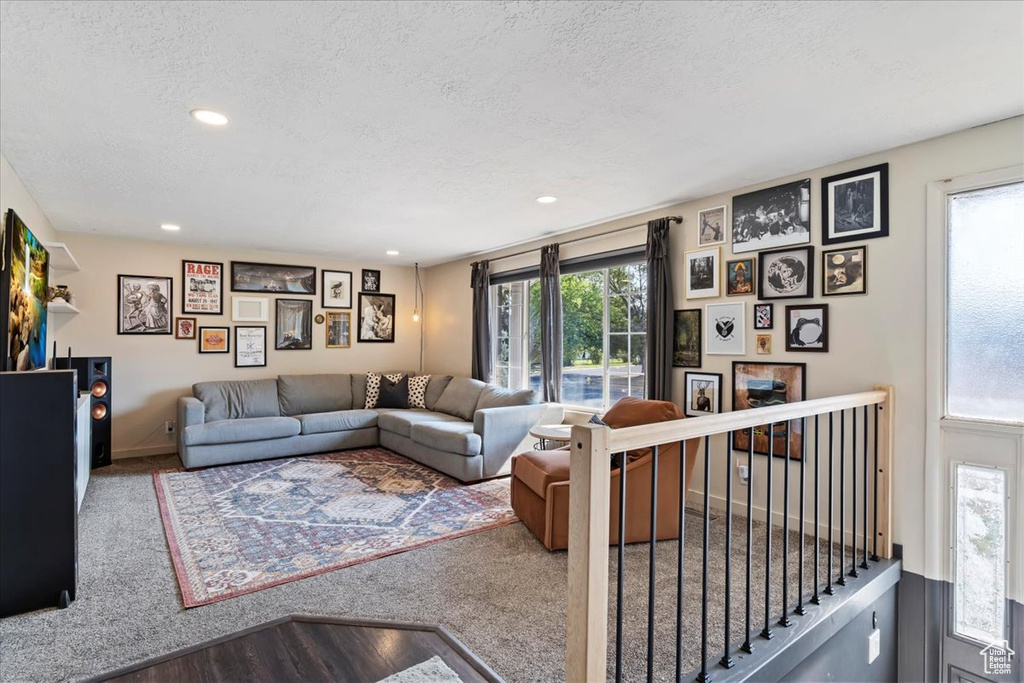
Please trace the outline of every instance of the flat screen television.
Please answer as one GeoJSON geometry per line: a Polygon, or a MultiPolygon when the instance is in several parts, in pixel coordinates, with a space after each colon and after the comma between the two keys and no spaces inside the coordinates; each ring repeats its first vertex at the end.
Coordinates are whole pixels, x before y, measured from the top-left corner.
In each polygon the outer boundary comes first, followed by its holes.
{"type": "Polygon", "coordinates": [[[1,369],[16,371],[32,370],[46,367],[46,300],[49,266],[49,253],[13,210],[8,209],[4,223],[3,247],[0,277],[0,341],[3,353],[1,369]]]}

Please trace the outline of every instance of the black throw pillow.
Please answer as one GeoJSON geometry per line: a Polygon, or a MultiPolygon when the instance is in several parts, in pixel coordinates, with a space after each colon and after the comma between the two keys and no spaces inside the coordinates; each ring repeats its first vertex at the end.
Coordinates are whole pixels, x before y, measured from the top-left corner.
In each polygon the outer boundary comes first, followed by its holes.
{"type": "Polygon", "coordinates": [[[401,379],[397,382],[393,382],[386,376],[382,376],[380,386],[380,392],[376,407],[379,408],[400,408],[404,409],[409,407],[408,398],[409,391],[408,384],[408,375],[402,375],[401,379]]]}

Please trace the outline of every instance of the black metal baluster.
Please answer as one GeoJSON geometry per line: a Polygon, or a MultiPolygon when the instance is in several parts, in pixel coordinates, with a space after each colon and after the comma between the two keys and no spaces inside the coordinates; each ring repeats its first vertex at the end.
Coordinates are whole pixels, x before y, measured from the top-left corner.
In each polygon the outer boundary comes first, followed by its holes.
{"type": "Polygon", "coordinates": [[[724,630],[724,651],[719,664],[727,669],[734,667],[734,662],[730,655],[731,641],[731,548],[732,526],[733,468],[733,432],[729,432],[728,437],[726,463],[727,474],[726,479],[726,510],[725,567],[725,587],[724,630]]]}
{"type": "Polygon", "coordinates": [[[833,492],[834,484],[834,437],[833,433],[834,411],[829,413],[829,427],[828,431],[829,449],[828,513],[828,556],[827,569],[828,575],[827,584],[823,592],[829,595],[835,594],[832,584],[833,578],[834,540],[833,542],[834,528],[834,496],[833,492]]]}
{"type": "Polygon", "coordinates": [[[710,435],[705,437],[704,460],[704,506],[702,552],[702,621],[701,670],[697,678],[698,683],[710,683],[711,678],[707,671],[708,611],[708,561],[710,513],[709,507],[710,499],[710,435]]]}
{"type": "Polygon", "coordinates": [[[749,445],[747,467],[748,472],[747,489],[747,522],[746,567],[746,589],[745,640],[740,649],[747,653],[753,653],[753,647],[750,640],[751,626],[751,599],[752,577],[752,565],[753,497],[754,479],[753,475],[754,469],[753,465],[754,457],[754,431],[751,427],[749,437],[749,445]]]}
{"type": "Polygon", "coordinates": [[[878,540],[879,536],[878,527],[878,475],[879,471],[878,462],[878,426],[879,414],[882,409],[881,404],[876,404],[874,413],[873,446],[874,457],[873,494],[873,550],[871,560],[877,562],[881,559],[878,554],[878,540]]]}
{"type": "Polygon", "coordinates": [[[863,527],[864,539],[863,558],[860,566],[863,569],[869,569],[868,558],[868,540],[867,538],[868,528],[868,432],[869,410],[866,404],[863,408],[863,517],[863,527]]]}
{"type": "Polygon", "coordinates": [[[789,579],[788,575],[789,543],[789,510],[790,488],[790,457],[792,422],[790,419],[786,424],[786,431],[784,461],[784,495],[783,518],[783,564],[782,587],[782,613],[778,622],[780,626],[788,627],[792,625],[788,612],[788,599],[789,579]]]}
{"type": "Polygon", "coordinates": [[[859,576],[857,569],[857,499],[857,412],[855,407],[851,409],[852,420],[851,441],[852,461],[852,465],[851,469],[852,473],[852,511],[853,533],[853,551],[851,568],[847,575],[855,578],[859,576]]]}
{"type": "Polygon", "coordinates": [[[685,528],[686,495],[687,491],[686,472],[686,443],[682,441],[680,445],[681,453],[680,459],[679,528],[679,546],[677,566],[677,613],[676,636],[677,640],[676,653],[676,683],[681,683],[683,674],[682,668],[683,650],[682,628],[683,620],[684,572],[685,528]]]}
{"type": "Polygon", "coordinates": [[[810,602],[816,605],[820,604],[820,597],[818,592],[820,572],[820,523],[819,519],[820,509],[819,472],[820,467],[819,446],[819,416],[815,414],[814,419],[815,434],[814,447],[815,466],[814,485],[814,531],[815,543],[814,566],[814,592],[810,602]]]}
{"type": "Polygon", "coordinates": [[[648,613],[647,662],[647,677],[648,683],[653,683],[654,659],[654,626],[656,554],[657,520],[657,487],[659,446],[655,445],[653,449],[651,488],[651,509],[649,555],[649,580],[648,613]]]}
{"type": "Polygon", "coordinates": [[[845,561],[845,450],[845,410],[840,410],[840,476],[839,489],[840,537],[840,558],[838,576],[835,582],[837,585],[846,586],[844,571],[845,561]]]}
{"type": "Polygon", "coordinates": [[[774,422],[769,427],[769,441],[766,482],[766,556],[764,611],[764,627],[760,635],[766,639],[771,639],[773,634],[770,628],[770,616],[771,562],[772,509],[772,491],[774,444],[774,422]]]}
{"type": "Polygon", "coordinates": [[[619,473],[619,508],[618,531],[618,555],[616,625],[616,654],[615,679],[616,683],[620,683],[622,679],[623,655],[622,651],[623,621],[624,567],[626,488],[626,472],[627,456],[626,452],[618,453],[619,473]]]}
{"type": "Polygon", "coordinates": [[[804,551],[806,491],[805,487],[806,453],[806,441],[807,437],[806,418],[801,418],[801,450],[800,473],[800,513],[799,517],[800,523],[798,577],[798,604],[795,610],[795,614],[802,615],[806,613],[803,602],[804,584],[804,551]]]}

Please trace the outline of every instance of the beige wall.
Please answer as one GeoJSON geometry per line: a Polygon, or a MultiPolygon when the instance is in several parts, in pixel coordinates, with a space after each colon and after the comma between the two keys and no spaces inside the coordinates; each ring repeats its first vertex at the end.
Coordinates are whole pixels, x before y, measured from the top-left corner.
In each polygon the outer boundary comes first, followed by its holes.
{"type": "Polygon", "coordinates": [[[48,219],[28,191],[6,158],[0,155],[0,207],[0,211],[5,212],[9,209],[13,209],[25,224],[41,242],[51,242],[56,241],[56,234],[48,219]]]}
{"type": "MultiPolygon", "coordinates": [[[[412,322],[413,272],[411,268],[313,258],[306,255],[236,249],[220,249],[62,233],[59,238],[66,243],[82,268],[79,272],[59,277],[58,282],[70,286],[81,314],[70,316],[51,316],[49,343],[57,340],[59,356],[65,354],[69,345],[76,356],[111,356],[113,365],[113,452],[114,458],[175,452],[175,439],[164,434],[164,421],[175,419],[175,399],[189,393],[192,383],[208,380],[268,378],[281,374],[405,369],[416,370],[419,364],[419,325],[412,322]],[[273,295],[253,294],[271,297],[270,323],[237,323],[245,325],[268,325],[267,368],[234,368],[234,337],[232,333],[232,354],[198,354],[196,341],[177,340],[170,336],[117,335],[117,274],[130,274],[174,277],[173,315],[182,315],[181,284],[182,258],[222,262],[228,275],[231,260],[309,265],[353,272],[356,288],[362,267],[382,270],[382,292],[396,294],[396,343],[355,343],[348,349],[327,349],[324,342],[325,325],[313,324],[313,350],[274,351],[273,347],[273,295]]],[[[232,326],[230,284],[225,282],[224,316],[196,315],[200,326],[232,326]]],[[[314,314],[321,313],[319,280],[317,296],[281,295],[286,298],[310,298],[314,303],[314,314]]],[[[358,299],[354,300],[352,326],[355,331],[358,299]]]]}
{"type": "MultiPolygon", "coordinates": [[[[756,356],[753,349],[752,308],[754,296],[728,298],[747,301],[747,359],[807,363],[808,398],[840,394],[888,383],[896,386],[897,405],[896,462],[894,486],[895,508],[895,541],[904,545],[907,570],[924,573],[925,313],[925,284],[926,184],[932,181],[1021,164],[1024,159],[1024,118],[1017,118],[816,169],[560,236],[556,241],[624,226],[671,214],[684,216],[683,226],[673,226],[672,247],[676,308],[702,307],[716,299],[684,300],[682,276],[683,251],[696,248],[696,219],[698,210],[729,203],[733,195],[793,180],[811,177],[811,220],[816,259],[820,259],[820,178],[882,162],[889,162],[890,237],[868,241],[868,295],[814,299],[830,304],[830,353],[786,353],[779,321],[786,302],[777,302],[772,356],[756,356]]],[[[426,366],[429,371],[465,374],[470,369],[470,258],[430,268],[428,272],[426,342],[426,366]]],[[[645,242],[643,229],[572,245],[562,253],[566,258],[645,242]]],[[[731,409],[731,363],[740,356],[705,356],[702,370],[724,374],[724,409],[731,409]]],[[[535,256],[493,263],[492,272],[538,262],[535,256]]],[[[674,370],[674,400],[682,404],[683,369],[674,370]]],[[[486,255],[489,259],[534,245],[526,245],[486,255]]],[[[755,459],[755,478],[765,466],[767,458],[755,459]]],[[[721,497],[724,486],[714,485],[712,495],[721,497]]],[[[723,246],[723,260],[733,257],[728,245],[723,246]]],[[[816,274],[815,292],[820,295],[820,277],[816,274]]],[[[716,472],[712,480],[719,483],[725,478],[716,472]]],[[[715,453],[724,452],[724,445],[717,443],[715,453]]],[[[782,495],[773,504],[778,511],[782,495]]],[[[757,504],[764,506],[763,494],[757,504]]]]}

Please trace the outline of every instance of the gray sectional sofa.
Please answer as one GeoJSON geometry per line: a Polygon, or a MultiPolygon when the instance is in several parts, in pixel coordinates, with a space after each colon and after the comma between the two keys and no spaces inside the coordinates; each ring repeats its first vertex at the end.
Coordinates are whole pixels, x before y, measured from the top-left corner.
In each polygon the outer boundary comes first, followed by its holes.
{"type": "Polygon", "coordinates": [[[187,469],[232,463],[380,445],[462,481],[475,481],[508,474],[511,456],[531,446],[529,431],[535,425],[562,422],[563,410],[559,404],[538,403],[535,391],[509,391],[471,379],[432,375],[426,388],[424,408],[366,408],[366,374],[317,374],[313,375],[283,375],[273,379],[195,383],[192,395],[178,399],[178,454],[187,469]]]}

